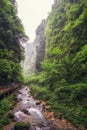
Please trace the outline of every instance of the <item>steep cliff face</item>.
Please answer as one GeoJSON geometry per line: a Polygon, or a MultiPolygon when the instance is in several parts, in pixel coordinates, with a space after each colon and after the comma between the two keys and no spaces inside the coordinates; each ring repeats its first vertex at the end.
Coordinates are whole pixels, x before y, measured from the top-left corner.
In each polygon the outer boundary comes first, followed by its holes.
{"type": "Polygon", "coordinates": [[[36,61],[34,62],[36,62],[35,67],[36,65],[36,69],[37,71],[41,70],[41,62],[43,61],[45,53],[45,38],[44,34],[45,26],[46,21],[44,20],[43,20],[36,30],[36,37],[33,44],[34,44],[34,47],[36,51],[35,53],[36,57],[36,61]]]}
{"type": "MultiPolygon", "coordinates": [[[[87,0],[55,0],[55,2],[53,6],[52,5],[52,10],[48,17],[47,21],[46,22],[45,32],[46,42],[46,46],[45,59],[41,66],[42,70],[36,77],[32,78],[32,83],[37,83],[38,89],[37,89],[35,85],[35,93],[37,90],[37,96],[42,99],[48,100],[49,98],[49,103],[51,104],[56,116],[62,119],[61,117],[66,118],[74,124],[76,124],[79,128],[79,130],[84,129],[80,127],[82,126],[85,127],[84,130],[87,129],[87,77],[87,0]],[[60,117],[60,113],[62,113],[61,115],[60,117]]],[[[37,55],[37,56],[41,54],[37,51],[37,55]]],[[[37,50],[40,49],[38,47],[40,46],[37,46],[37,50]]]]}
{"type": "Polygon", "coordinates": [[[0,85],[2,85],[4,86],[10,83],[11,82],[15,82],[15,83],[23,81],[22,76],[20,62],[21,61],[23,57],[22,52],[23,49],[21,45],[24,40],[25,42],[28,38],[25,33],[24,30],[23,26],[21,22],[21,21],[18,16],[17,11],[16,1],[14,0],[0,0],[0,85]]]}
{"type": "Polygon", "coordinates": [[[54,4],[52,5],[52,9],[55,9],[58,5],[60,1],[58,0],[54,0],[54,4]]]}
{"type": "Polygon", "coordinates": [[[36,33],[36,37],[34,41],[35,42],[30,43],[26,43],[25,48],[25,60],[23,61],[22,62],[23,71],[25,76],[27,77],[34,73],[35,71],[39,71],[41,68],[41,63],[44,59],[45,51],[45,38],[44,34],[45,26],[46,21],[44,19],[38,27],[37,26],[36,33]]]}
{"type": "MultiPolygon", "coordinates": [[[[49,74],[49,70],[48,73],[50,76],[51,74],[50,79],[51,81],[54,80],[57,86],[59,80],[60,83],[61,82],[65,80],[65,82],[72,83],[77,83],[81,81],[81,80],[86,82],[87,76],[87,56],[86,58],[87,51],[86,53],[87,47],[87,23],[86,25],[87,19],[87,2],[84,0],[58,0],[57,2],[57,6],[54,8],[53,9],[48,18],[46,26],[46,58],[47,56],[46,61],[47,59],[50,65],[51,63],[51,66],[53,62],[53,68],[52,67],[49,74]],[[53,69],[56,70],[57,71],[53,71],[53,69]],[[53,76],[54,74],[54,78],[53,80],[53,76]]],[[[51,85],[52,87],[54,86],[54,82],[53,81],[51,85]]]]}

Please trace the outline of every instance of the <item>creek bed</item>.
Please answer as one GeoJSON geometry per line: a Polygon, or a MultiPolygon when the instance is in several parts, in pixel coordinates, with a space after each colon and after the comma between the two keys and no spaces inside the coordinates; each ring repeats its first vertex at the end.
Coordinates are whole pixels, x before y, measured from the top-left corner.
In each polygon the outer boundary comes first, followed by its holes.
{"type": "MultiPolygon", "coordinates": [[[[30,123],[31,125],[31,126],[29,130],[76,130],[76,129],[68,124],[70,126],[64,129],[63,128],[65,127],[62,127],[62,123],[59,123],[62,122],[62,120],[59,122],[55,121],[54,122],[53,124],[52,120],[45,118],[45,117],[49,115],[43,116],[46,114],[43,114],[47,111],[44,112],[44,107],[45,103],[44,105],[43,102],[38,101],[33,98],[30,92],[30,89],[26,86],[23,87],[23,88],[18,91],[17,98],[18,102],[17,104],[12,111],[14,115],[15,118],[13,119],[17,122],[19,122],[30,123]],[[61,127],[58,127],[59,126],[61,127]]],[[[13,123],[11,122],[8,126],[4,127],[4,129],[2,130],[15,130],[14,128],[15,122],[13,123]]]]}

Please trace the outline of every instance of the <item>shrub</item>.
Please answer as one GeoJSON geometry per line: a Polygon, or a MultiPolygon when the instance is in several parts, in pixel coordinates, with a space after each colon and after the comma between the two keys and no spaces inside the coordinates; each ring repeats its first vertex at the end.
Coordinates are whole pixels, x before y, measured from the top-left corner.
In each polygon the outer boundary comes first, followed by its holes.
{"type": "Polygon", "coordinates": [[[14,63],[14,62],[7,59],[0,59],[0,83],[1,85],[8,84],[10,82],[22,82],[23,80],[22,73],[22,69],[20,64],[18,63],[14,63]]]}
{"type": "Polygon", "coordinates": [[[14,117],[14,114],[12,113],[8,113],[7,117],[11,119],[15,118],[14,117]]]}
{"type": "Polygon", "coordinates": [[[33,95],[37,98],[42,100],[46,100],[50,99],[51,95],[50,90],[49,92],[48,88],[44,87],[40,87],[36,85],[35,84],[32,88],[31,86],[31,91],[33,95]]]}
{"type": "Polygon", "coordinates": [[[30,123],[18,122],[15,124],[15,130],[29,130],[30,126],[30,123]]]}
{"type": "Polygon", "coordinates": [[[1,118],[0,122],[4,127],[4,125],[8,125],[10,121],[7,117],[2,117],[2,120],[1,118]]]}

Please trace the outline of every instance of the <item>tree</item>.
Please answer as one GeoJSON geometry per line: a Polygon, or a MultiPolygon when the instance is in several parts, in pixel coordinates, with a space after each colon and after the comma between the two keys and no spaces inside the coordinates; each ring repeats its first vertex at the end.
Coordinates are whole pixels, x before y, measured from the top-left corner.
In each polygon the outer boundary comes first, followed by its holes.
{"type": "MultiPolygon", "coordinates": [[[[0,73],[0,77],[2,80],[2,82],[0,82],[0,85],[4,80],[5,82],[3,83],[10,81],[15,78],[14,77],[13,74],[12,75],[14,68],[12,71],[12,65],[13,63],[15,67],[17,63],[18,64],[19,64],[23,57],[23,47],[21,46],[21,42],[23,42],[27,40],[28,38],[25,33],[24,30],[23,26],[21,21],[17,15],[17,11],[16,2],[15,0],[1,0],[0,3],[0,57],[1,63],[0,61],[1,67],[1,72],[2,72],[4,73],[0,73]],[[2,59],[3,57],[3,61],[2,59]]],[[[15,73],[16,76],[19,75],[17,71],[15,73]]]]}

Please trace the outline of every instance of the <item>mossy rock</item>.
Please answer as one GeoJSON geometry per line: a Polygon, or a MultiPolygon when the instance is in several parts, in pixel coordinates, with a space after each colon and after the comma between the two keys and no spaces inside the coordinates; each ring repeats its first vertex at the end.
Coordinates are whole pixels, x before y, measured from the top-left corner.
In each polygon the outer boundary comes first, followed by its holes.
{"type": "Polygon", "coordinates": [[[18,122],[15,124],[15,130],[29,130],[30,128],[30,123],[18,122]]]}
{"type": "Polygon", "coordinates": [[[0,130],[3,130],[3,126],[1,122],[0,125],[0,130]]]}
{"type": "Polygon", "coordinates": [[[7,117],[11,119],[14,119],[14,114],[12,113],[8,113],[7,117]]]}
{"type": "Polygon", "coordinates": [[[3,117],[0,121],[0,123],[4,126],[9,124],[10,122],[9,118],[5,117],[3,117]]]}
{"type": "Polygon", "coordinates": [[[24,112],[24,113],[29,115],[29,114],[28,110],[24,109],[21,111],[24,112]]]}

